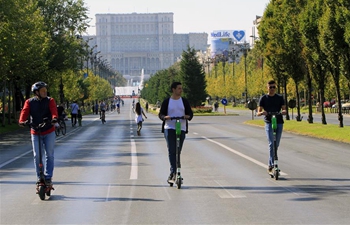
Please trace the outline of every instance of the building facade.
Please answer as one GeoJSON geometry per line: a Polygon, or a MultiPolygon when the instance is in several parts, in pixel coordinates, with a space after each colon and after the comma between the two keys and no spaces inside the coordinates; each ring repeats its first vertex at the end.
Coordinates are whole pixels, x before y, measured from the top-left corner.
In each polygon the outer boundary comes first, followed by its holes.
{"type": "Polygon", "coordinates": [[[187,49],[187,46],[193,47],[197,50],[205,51],[207,47],[208,34],[204,33],[174,34],[174,26],[173,13],[132,13],[130,14],[96,14],[96,43],[97,47],[96,51],[99,51],[103,58],[107,60],[111,67],[123,75],[136,76],[140,76],[140,71],[144,68],[144,74],[148,75],[153,74],[160,70],[169,68],[172,65],[181,57],[182,51],[187,49]]]}

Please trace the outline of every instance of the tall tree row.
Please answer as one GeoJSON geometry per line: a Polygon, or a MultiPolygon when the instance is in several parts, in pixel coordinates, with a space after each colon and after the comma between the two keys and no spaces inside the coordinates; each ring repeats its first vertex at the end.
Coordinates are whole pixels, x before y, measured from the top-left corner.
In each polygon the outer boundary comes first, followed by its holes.
{"type": "MultiPolygon", "coordinates": [[[[271,0],[264,13],[263,19],[259,27],[260,40],[263,53],[269,67],[275,72],[274,77],[280,83],[280,78],[279,74],[283,74],[284,82],[290,78],[295,82],[297,95],[299,93],[298,86],[302,84],[307,86],[310,101],[309,104],[309,114],[308,119],[309,123],[313,123],[312,113],[311,94],[315,86],[316,88],[322,105],[325,100],[324,96],[325,82],[330,81],[329,77],[331,76],[335,89],[339,109],[338,113],[339,127],[343,127],[343,121],[341,105],[341,80],[343,76],[349,80],[348,74],[350,65],[349,58],[350,47],[348,38],[349,27],[349,1],[337,0],[318,0],[314,1],[308,0],[271,0]]],[[[322,106],[322,123],[326,124],[325,114],[322,106]]],[[[300,119],[300,112],[298,107],[298,116],[300,119]]]]}
{"type": "MultiPolygon", "coordinates": [[[[16,116],[23,104],[25,99],[31,96],[31,85],[40,80],[48,83],[50,95],[58,101],[63,101],[64,97],[66,101],[77,100],[95,100],[112,96],[111,83],[115,85],[126,83],[120,74],[99,69],[100,73],[110,73],[102,82],[98,78],[96,83],[88,82],[83,75],[83,67],[90,50],[85,47],[87,43],[81,38],[88,25],[87,9],[83,0],[10,0],[0,0],[0,76],[1,80],[0,90],[2,94],[1,105],[2,125],[11,124],[11,115],[16,116]],[[96,88],[90,87],[99,84],[106,89],[101,95],[96,88]],[[6,119],[5,109],[9,112],[6,119]]],[[[93,75],[92,70],[89,75],[93,75]]]]}

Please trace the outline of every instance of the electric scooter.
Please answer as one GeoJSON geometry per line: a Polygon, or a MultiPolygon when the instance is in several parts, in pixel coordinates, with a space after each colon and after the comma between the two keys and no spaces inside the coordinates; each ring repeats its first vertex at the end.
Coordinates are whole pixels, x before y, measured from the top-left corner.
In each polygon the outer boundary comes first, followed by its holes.
{"type": "MultiPolygon", "coordinates": [[[[181,155],[180,146],[181,128],[181,124],[180,119],[184,119],[184,116],[180,117],[171,117],[171,120],[176,120],[175,126],[176,138],[176,163],[177,167],[175,181],[176,184],[178,189],[180,189],[183,182],[183,179],[181,175],[181,170],[180,153],[181,155]]],[[[173,183],[169,182],[168,182],[170,186],[173,186],[173,183]]]]}
{"type": "Polygon", "coordinates": [[[277,120],[276,116],[282,114],[279,112],[269,112],[268,115],[271,115],[271,121],[273,132],[273,142],[274,160],[274,166],[273,171],[269,173],[271,178],[273,178],[276,180],[280,179],[279,178],[280,172],[279,174],[280,170],[278,167],[278,163],[277,146],[276,134],[277,128],[277,120]]]}
{"type": "Polygon", "coordinates": [[[43,122],[38,125],[31,123],[28,121],[24,122],[32,128],[38,131],[38,136],[39,136],[38,140],[39,144],[39,175],[40,177],[38,182],[37,183],[36,192],[41,200],[45,200],[45,193],[47,197],[48,196],[51,196],[51,190],[54,190],[52,184],[48,184],[45,182],[45,178],[43,165],[42,154],[42,147],[41,132],[42,128],[46,126],[48,124],[52,122],[47,119],[49,118],[45,118],[44,117],[43,122]]]}

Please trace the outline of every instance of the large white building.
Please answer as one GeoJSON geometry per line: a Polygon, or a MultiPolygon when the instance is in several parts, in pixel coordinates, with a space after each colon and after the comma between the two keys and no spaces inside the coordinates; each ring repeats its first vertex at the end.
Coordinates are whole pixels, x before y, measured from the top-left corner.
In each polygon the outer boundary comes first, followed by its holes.
{"type": "Polygon", "coordinates": [[[155,73],[160,70],[169,68],[172,65],[181,57],[182,51],[187,49],[187,46],[193,47],[197,50],[205,51],[207,48],[208,34],[204,33],[174,34],[174,26],[173,13],[133,13],[129,14],[96,14],[96,37],[88,36],[94,38],[90,42],[96,46],[95,52],[99,52],[112,68],[124,75],[128,75],[134,77],[139,77],[143,68],[146,76],[155,73]]]}

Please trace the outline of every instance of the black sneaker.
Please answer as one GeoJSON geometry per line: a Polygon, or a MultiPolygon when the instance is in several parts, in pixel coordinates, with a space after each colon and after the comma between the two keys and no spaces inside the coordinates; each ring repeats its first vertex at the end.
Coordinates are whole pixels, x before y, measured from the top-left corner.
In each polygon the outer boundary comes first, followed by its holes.
{"type": "Polygon", "coordinates": [[[41,179],[39,178],[38,177],[36,184],[37,186],[41,183],[41,179]]]}
{"type": "Polygon", "coordinates": [[[167,183],[174,183],[175,181],[175,176],[176,178],[175,174],[171,173],[169,176],[167,181],[169,182],[167,183]]]}
{"type": "Polygon", "coordinates": [[[46,179],[45,182],[46,186],[52,186],[52,180],[50,179],[46,179]]]}
{"type": "Polygon", "coordinates": [[[268,166],[268,170],[267,168],[268,173],[272,173],[272,171],[274,167],[272,166],[268,166]]]}

